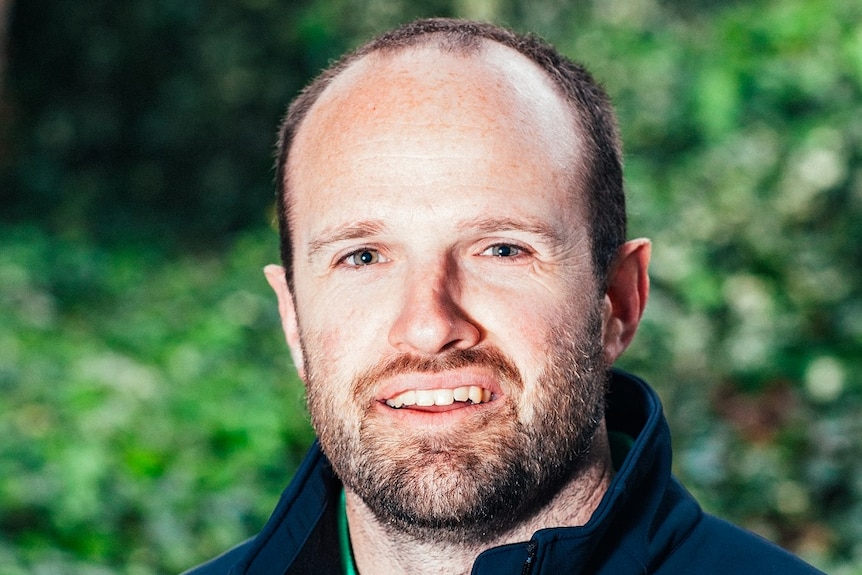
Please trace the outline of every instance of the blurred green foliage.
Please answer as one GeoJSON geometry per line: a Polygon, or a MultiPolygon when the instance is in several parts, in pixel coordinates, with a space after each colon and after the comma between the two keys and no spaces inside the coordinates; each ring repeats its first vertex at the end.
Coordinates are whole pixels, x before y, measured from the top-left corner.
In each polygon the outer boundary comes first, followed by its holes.
{"type": "Polygon", "coordinates": [[[13,2],[7,31],[4,91],[0,100],[0,543],[0,573],[175,573],[230,546],[258,530],[312,437],[275,309],[259,268],[277,258],[277,240],[271,228],[271,156],[275,127],[290,97],[331,59],[375,32],[420,15],[483,17],[543,35],[595,71],[617,103],[627,149],[627,176],[633,233],[654,239],[653,295],[639,335],[623,362],[659,387],[674,432],[677,473],[707,508],[770,537],[832,573],[862,574],[862,225],[862,7],[857,0],[764,0],[718,3],[705,0],[531,0],[442,0],[423,2],[364,0],[131,2],[34,0],[13,2]]]}
{"type": "MultiPolygon", "coordinates": [[[[0,278],[0,391],[0,573],[32,573],[38,565],[53,573],[76,572],[79,560],[126,568],[130,573],[170,572],[234,545],[258,527],[312,438],[304,413],[301,388],[294,378],[260,266],[271,259],[273,232],[251,233],[234,241],[230,252],[168,259],[143,249],[101,248],[47,236],[41,230],[22,226],[0,234],[0,278]]],[[[89,573],[86,562],[79,572],[89,573]]]]}

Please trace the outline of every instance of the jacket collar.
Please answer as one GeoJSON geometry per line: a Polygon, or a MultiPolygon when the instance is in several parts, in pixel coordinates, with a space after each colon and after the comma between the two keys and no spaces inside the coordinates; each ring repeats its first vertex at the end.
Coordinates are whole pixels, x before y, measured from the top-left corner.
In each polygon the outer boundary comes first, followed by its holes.
{"type": "Polygon", "coordinates": [[[546,529],[536,532],[530,542],[490,549],[480,555],[474,565],[473,573],[598,573],[645,573],[650,571],[649,566],[684,538],[696,524],[702,513],[698,505],[671,476],[671,448],[669,431],[658,396],[643,380],[619,370],[613,370],[608,396],[607,425],[610,430],[622,432],[634,438],[634,443],[589,522],[585,526],[546,529]],[[525,557],[529,557],[530,567],[525,569],[525,557]]]}

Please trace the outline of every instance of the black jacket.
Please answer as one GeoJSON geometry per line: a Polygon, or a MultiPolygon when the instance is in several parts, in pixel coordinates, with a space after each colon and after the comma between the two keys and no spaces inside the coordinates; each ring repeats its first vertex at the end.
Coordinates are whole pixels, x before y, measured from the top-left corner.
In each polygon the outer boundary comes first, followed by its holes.
{"type": "MultiPolygon", "coordinates": [[[[589,522],[586,526],[545,529],[535,533],[530,541],[488,549],[477,558],[471,572],[475,575],[608,574],[685,574],[781,575],[814,574],[820,572],[768,541],[703,512],[695,500],[671,475],[671,448],[669,432],[658,397],[641,379],[615,370],[610,388],[607,417],[608,428],[635,437],[635,442],[589,522]]],[[[265,575],[336,574],[341,572],[336,512],[342,487],[323,454],[315,443],[260,534],[219,557],[190,571],[187,575],[265,575]]]]}

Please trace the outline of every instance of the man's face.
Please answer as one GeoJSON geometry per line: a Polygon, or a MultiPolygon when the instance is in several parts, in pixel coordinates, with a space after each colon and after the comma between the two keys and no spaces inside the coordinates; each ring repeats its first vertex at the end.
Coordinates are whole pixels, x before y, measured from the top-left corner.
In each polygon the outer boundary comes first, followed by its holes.
{"type": "Polygon", "coordinates": [[[308,388],[309,410],[324,450],[347,488],[358,494],[380,519],[400,529],[460,541],[497,532],[534,511],[572,474],[602,419],[605,370],[602,354],[601,308],[591,262],[585,202],[576,190],[579,146],[573,119],[543,73],[520,54],[492,43],[481,55],[462,57],[424,48],[364,58],[336,79],[312,109],[293,144],[288,169],[293,229],[296,326],[285,325],[308,388]]]}

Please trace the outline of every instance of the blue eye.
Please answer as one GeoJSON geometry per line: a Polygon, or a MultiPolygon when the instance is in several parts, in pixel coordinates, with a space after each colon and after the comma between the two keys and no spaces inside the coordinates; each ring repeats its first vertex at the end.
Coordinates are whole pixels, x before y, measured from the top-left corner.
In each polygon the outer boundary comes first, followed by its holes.
{"type": "Polygon", "coordinates": [[[373,249],[362,249],[347,255],[344,261],[349,265],[356,266],[365,266],[378,263],[382,260],[378,251],[373,249]]]}
{"type": "Polygon", "coordinates": [[[482,254],[496,257],[507,258],[519,255],[523,252],[521,249],[515,246],[507,244],[499,244],[487,248],[482,254]]]}

